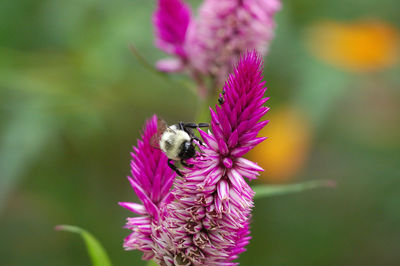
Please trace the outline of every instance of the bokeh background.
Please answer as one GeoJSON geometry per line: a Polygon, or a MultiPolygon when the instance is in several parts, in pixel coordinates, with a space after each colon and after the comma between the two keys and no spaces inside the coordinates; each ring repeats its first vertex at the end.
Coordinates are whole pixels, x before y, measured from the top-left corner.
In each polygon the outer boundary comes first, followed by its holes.
{"type": "MultiPolygon", "coordinates": [[[[196,96],[174,78],[168,81],[146,69],[132,55],[128,47],[132,42],[151,64],[165,56],[153,46],[151,15],[156,1],[122,0],[109,1],[103,0],[1,0],[0,8],[0,265],[90,265],[83,241],[78,236],[52,230],[56,224],[73,224],[88,229],[103,243],[115,265],[144,265],[138,251],[124,252],[121,241],[129,232],[121,228],[130,212],[116,205],[118,201],[134,201],[135,197],[125,177],[129,172],[129,153],[145,120],[156,112],[169,122],[194,120],[198,106],[196,96]]],[[[257,199],[253,218],[251,243],[239,261],[244,265],[400,265],[400,139],[399,4],[397,0],[327,1],[299,0],[284,0],[282,10],[278,15],[276,36],[265,62],[265,71],[271,110],[267,116],[272,121],[263,133],[270,138],[248,156],[263,165],[266,171],[258,182],[266,184],[290,183],[316,179],[330,179],[336,181],[337,189],[319,189],[291,195],[257,199]]],[[[193,7],[201,2],[192,0],[193,7]]]]}

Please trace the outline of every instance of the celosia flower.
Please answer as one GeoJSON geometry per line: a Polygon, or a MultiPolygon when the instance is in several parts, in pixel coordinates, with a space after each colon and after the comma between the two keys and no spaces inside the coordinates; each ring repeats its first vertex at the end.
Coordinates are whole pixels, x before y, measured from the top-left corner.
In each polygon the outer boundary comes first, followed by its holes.
{"type": "MultiPolygon", "coordinates": [[[[257,122],[269,109],[263,105],[268,99],[263,97],[266,90],[262,81],[262,72],[261,59],[253,52],[242,57],[235,69],[234,74],[230,75],[224,87],[225,95],[225,101],[220,107],[216,105],[216,111],[211,110],[211,120],[212,132],[207,133],[199,130],[206,146],[202,148],[202,154],[191,162],[195,167],[184,170],[185,178],[176,181],[174,190],[175,200],[167,206],[166,220],[165,227],[176,247],[175,255],[183,261],[197,265],[230,265],[231,261],[237,258],[238,254],[244,251],[249,239],[249,222],[251,209],[253,205],[252,197],[254,193],[243,178],[254,179],[262,169],[256,164],[242,157],[246,153],[266,138],[256,138],[258,131],[266,125],[267,121],[257,122]]],[[[161,261],[162,257],[156,257],[161,261]]]]}
{"type": "Polygon", "coordinates": [[[275,23],[273,18],[276,12],[280,9],[281,5],[280,0],[205,0],[199,11],[199,16],[190,28],[188,35],[187,48],[188,54],[191,58],[190,62],[203,73],[215,76],[220,82],[225,80],[227,74],[232,70],[231,67],[237,62],[239,55],[249,50],[255,50],[260,54],[265,55],[274,33],[275,23]]]}
{"type": "MultiPolygon", "coordinates": [[[[249,226],[254,192],[243,178],[254,179],[262,169],[257,164],[241,157],[266,138],[256,138],[259,131],[266,125],[268,121],[258,121],[269,109],[263,106],[267,99],[263,97],[266,90],[262,81],[262,62],[257,53],[253,52],[241,57],[233,73],[229,77],[223,89],[225,101],[221,106],[216,106],[215,111],[211,109],[211,130],[207,133],[199,130],[204,143],[201,147],[201,153],[190,161],[193,167],[182,170],[185,175],[184,179],[176,179],[172,194],[175,198],[171,200],[167,191],[163,196],[169,198],[161,204],[151,198],[143,203],[150,201],[154,204],[149,207],[144,206],[148,213],[146,217],[128,218],[128,228],[134,231],[125,243],[125,248],[144,250],[139,244],[144,244],[146,251],[151,245],[153,253],[149,253],[144,259],[150,258],[154,254],[155,261],[162,265],[236,265],[235,260],[249,242],[249,226]],[[130,219],[136,219],[137,223],[130,227],[130,219]],[[142,233],[140,226],[144,226],[146,230],[142,233]]],[[[133,165],[135,176],[140,176],[140,171],[150,174],[153,168],[144,170],[152,164],[143,163],[133,165]]],[[[147,192],[159,190],[148,186],[152,182],[142,182],[146,184],[147,192]]],[[[146,174],[143,179],[159,180],[146,174]]],[[[159,182],[153,182],[153,186],[159,186],[159,182]]],[[[135,191],[144,194],[137,187],[135,191]]],[[[151,152],[147,152],[145,156],[151,156],[151,152]]],[[[171,180],[169,174],[167,180],[171,180]]],[[[166,164],[164,158],[162,163],[166,164]]],[[[135,153],[139,154],[140,150],[135,153]]]]}
{"type": "MultiPolygon", "coordinates": [[[[154,16],[161,18],[156,20],[155,27],[158,32],[167,32],[170,40],[180,39],[179,48],[184,50],[185,61],[163,60],[157,63],[157,67],[161,70],[168,71],[181,70],[185,65],[190,71],[193,76],[197,76],[201,73],[212,78],[218,84],[224,81],[241,54],[249,50],[256,50],[260,55],[265,55],[268,49],[269,43],[273,36],[275,25],[273,17],[281,6],[280,0],[205,0],[199,10],[199,16],[195,19],[191,19],[188,26],[188,20],[184,20],[177,10],[188,10],[181,0],[159,0],[159,8],[154,16]],[[163,2],[173,2],[175,9],[167,7],[163,2]],[[186,30],[171,30],[177,28],[186,30]]],[[[169,40],[169,44],[174,43],[169,40]]]]}
{"type": "Polygon", "coordinates": [[[149,260],[154,256],[152,234],[152,228],[157,225],[160,221],[161,216],[160,209],[170,202],[172,197],[170,190],[174,180],[175,174],[167,165],[167,158],[161,150],[152,147],[150,143],[152,136],[157,133],[157,117],[153,115],[153,118],[147,122],[143,131],[142,139],[138,140],[137,147],[133,147],[134,151],[132,154],[131,167],[131,175],[128,179],[132,187],[142,204],[127,202],[119,202],[120,205],[137,214],[141,215],[141,217],[129,218],[125,227],[133,231],[125,240],[124,245],[125,249],[129,250],[136,249],[141,250],[144,254],[142,259],[149,260]]]}
{"type": "Polygon", "coordinates": [[[156,46],[165,52],[174,55],[178,57],[178,59],[165,59],[158,62],[157,66],[160,70],[167,71],[176,71],[182,67],[186,57],[186,53],[184,49],[184,46],[186,38],[186,33],[190,20],[190,9],[180,0],[159,0],[157,9],[153,16],[153,22],[155,26],[156,36],[156,46]]]}

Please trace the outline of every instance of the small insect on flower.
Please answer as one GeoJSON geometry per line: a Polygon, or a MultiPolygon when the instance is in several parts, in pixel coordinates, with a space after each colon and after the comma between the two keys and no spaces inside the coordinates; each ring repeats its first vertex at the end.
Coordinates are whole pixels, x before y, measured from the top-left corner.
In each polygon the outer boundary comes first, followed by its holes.
{"type": "Polygon", "coordinates": [[[218,99],[219,104],[222,105],[225,101],[224,97],[225,93],[225,89],[224,91],[223,89],[218,99]]]}
{"type": "Polygon", "coordinates": [[[197,138],[194,134],[192,130],[196,128],[205,127],[209,127],[208,123],[186,123],[180,122],[176,124],[169,126],[167,124],[164,120],[158,120],[157,132],[151,140],[152,145],[161,149],[165,153],[168,158],[168,164],[170,168],[176,172],[180,176],[184,176],[179,170],[171,161],[180,161],[183,166],[190,167],[194,166],[187,163],[186,164],[186,160],[195,157],[196,152],[195,145],[193,141],[195,140],[202,145],[201,140],[197,138]]]}

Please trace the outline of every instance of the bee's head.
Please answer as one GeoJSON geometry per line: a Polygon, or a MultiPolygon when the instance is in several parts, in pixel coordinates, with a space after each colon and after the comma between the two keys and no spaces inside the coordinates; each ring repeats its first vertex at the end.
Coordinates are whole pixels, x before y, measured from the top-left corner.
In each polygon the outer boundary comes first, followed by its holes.
{"type": "Polygon", "coordinates": [[[179,155],[180,158],[182,159],[186,159],[193,158],[195,155],[195,147],[191,141],[187,141],[183,142],[181,147],[181,151],[179,155]]]}

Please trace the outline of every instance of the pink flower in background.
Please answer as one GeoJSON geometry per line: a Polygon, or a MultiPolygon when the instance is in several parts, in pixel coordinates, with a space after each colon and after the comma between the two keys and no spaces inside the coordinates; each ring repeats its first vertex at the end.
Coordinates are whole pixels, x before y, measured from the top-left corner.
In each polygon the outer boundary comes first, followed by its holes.
{"type": "Polygon", "coordinates": [[[177,58],[165,59],[161,60],[157,63],[157,67],[161,70],[166,71],[177,71],[183,67],[183,62],[186,58],[186,53],[184,48],[186,37],[187,28],[188,28],[190,20],[190,11],[187,5],[186,5],[180,0],[159,0],[157,9],[153,16],[153,22],[155,26],[156,36],[156,46],[165,52],[169,54],[177,56],[177,58]]]}
{"type": "Polygon", "coordinates": [[[142,216],[128,219],[125,228],[132,230],[132,233],[124,240],[124,249],[129,250],[136,249],[140,250],[144,253],[143,259],[148,260],[154,257],[152,234],[153,227],[158,225],[162,217],[161,209],[171,201],[172,195],[170,191],[174,180],[175,174],[167,165],[167,158],[161,150],[152,147],[150,143],[152,136],[157,133],[157,117],[153,116],[146,124],[144,128],[142,137],[138,142],[137,147],[133,147],[134,151],[132,154],[131,167],[131,175],[128,179],[137,197],[141,200],[142,204],[127,202],[119,202],[120,205],[137,214],[142,216]]]}
{"type": "Polygon", "coordinates": [[[188,8],[184,3],[178,0],[159,0],[159,7],[155,14],[155,27],[158,34],[158,43],[162,40],[160,48],[168,53],[177,55],[179,59],[165,59],[158,62],[157,67],[163,71],[179,71],[187,68],[192,76],[196,76],[199,81],[199,74],[212,78],[217,85],[224,81],[241,54],[249,50],[255,50],[262,55],[266,54],[270,42],[274,34],[275,25],[274,18],[275,13],[281,8],[280,0],[205,0],[199,9],[198,18],[190,19],[188,8]],[[180,52],[171,52],[171,47],[180,52]],[[171,2],[170,6],[165,4],[171,2]]]}
{"type": "Polygon", "coordinates": [[[120,203],[125,207],[143,216],[136,218],[128,218],[127,228],[134,232],[125,240],[125,248],[145,251],[144,259],[153,258],[159,265],[236,265],[235,260],[249,242],[249,226],[254,192],[243,178],[254,179],[262,169],[257,164],[241,157],[266,138],[257,138],[258,131],[265,126],[268,121],[258,122],[269,109],[263,105],[268,99],[263,97],[266,90],[262,81],[262,60],[254,51],[243,56],[230,76],[224,86],[224,102],[215,111],[211,109],[211,130],[207,133],[199,130],[204,143],[198,156],[189,161],[194,167],[182,170],[185,175],[184,179],[176,179],[172,193],[168,192],[173,175],[168,168],[165,156],[150,146],[149,140],[155,132],[155,117],[147,124],[143,138],[133,156],[136,163],[132,164],[132,174],[135,178],[130,180],[136,193],[143,203],[140,207],[132,203],[120,203]],[[149,158],[154,155],[156,159],[149,158]]]}
{"type": "Polygon", "coordinates": [[[192,65],[203,73],[213,76],[220,82],[224,81],[241,54],[249,50],[256,50],[260,55],[265,55],[268,49],[269,44],[274,34],[275,25],[274,16],[281,6],[280,0],[205,0],[199,10],[199,15],[191,27],[188,35],[188,39],[186,47],[192,65]]]}

